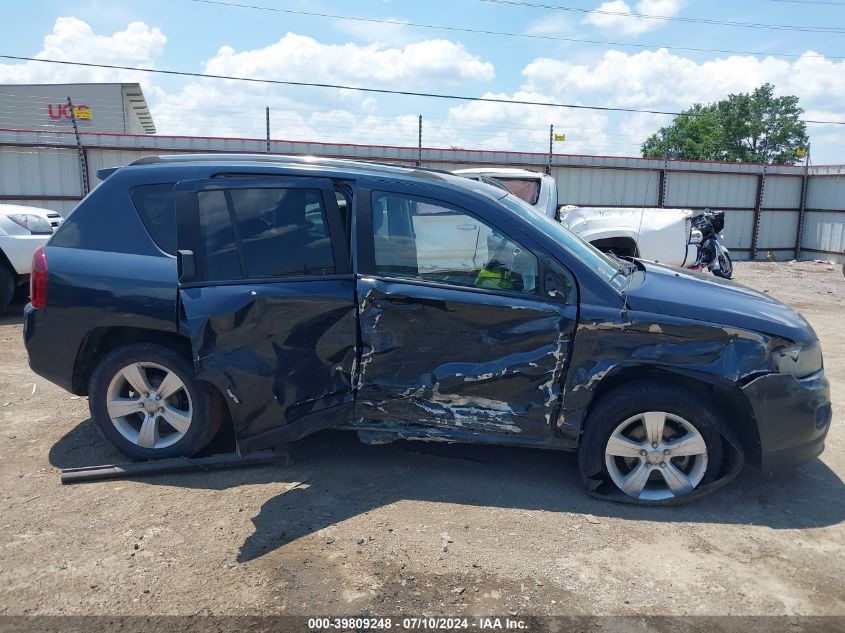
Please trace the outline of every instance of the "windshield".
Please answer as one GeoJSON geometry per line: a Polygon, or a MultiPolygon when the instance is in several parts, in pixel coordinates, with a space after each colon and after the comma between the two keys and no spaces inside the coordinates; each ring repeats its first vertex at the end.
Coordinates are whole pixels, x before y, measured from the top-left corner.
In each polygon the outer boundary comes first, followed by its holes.
{"type": "Polygon", "coordinates": [[[557,221],[539,212],[513,194],[509,194],[499,200],[500,203],[526,220],[543,233],[563,246],[575,257],[584,263],[606,281],[618,289],[622,289],[626,283],[626,275],[620,273],[623,263],[605,254],[564,227],[557,221]]]}

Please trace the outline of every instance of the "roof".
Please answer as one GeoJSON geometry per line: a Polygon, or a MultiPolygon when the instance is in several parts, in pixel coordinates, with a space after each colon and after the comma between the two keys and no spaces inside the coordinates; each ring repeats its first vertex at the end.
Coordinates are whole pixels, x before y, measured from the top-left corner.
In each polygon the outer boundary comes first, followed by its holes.
{"type": "Polygon", "coordinates": [[[263,154],[216,154],[184,154],[147,156],[132,162],[129,167],[176,165],[217,165],[223,167],[237,167],[252,166],[285,168],[291,171],[301,171],[303,167],[308,168],[314,167],[335,177],[352,176],[382,178],[387,177],[399,180],[423,182],[455,186],[475,192],[496,200],[500,199],[508,193],[483,182],[474,181],[448,171],[418,167],[356,160],[327,158],[316,156],[298,156],[263,154]]]}
{"type": "Polygon", "coordinates": [[[451,173],[462,175],[484,175],[494,177],[541,177],[547,175],[540,172],[525,169],[515,168],[482,168],[472,168],[455,170],[451,173]]]}
{"type": "Polygon", "coordinates": [[[123,83],[122,85],[124,97],[134,111],[144,129],[147,134],[156,134],[156,128],[142,90],[140,84],[136,83],[123,83]]]}

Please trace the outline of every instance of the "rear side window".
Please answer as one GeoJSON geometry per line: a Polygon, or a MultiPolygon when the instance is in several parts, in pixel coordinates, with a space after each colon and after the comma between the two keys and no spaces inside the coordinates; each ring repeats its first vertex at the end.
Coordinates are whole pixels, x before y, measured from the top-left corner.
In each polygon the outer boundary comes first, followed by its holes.
{"type": "Polygon", "coordinates": [[[160,249],[172,255],[176,254],[177,245],[176,230],[176,220],[174,196],[174,183],[164,184],[144,185],[133,187],[130,192],[133,203],[142,221],[153,240],[160,249]]]}
{"type": "Polygon", "coordinates": [[[321,191],[317,190],[290,188],[239,188],[201,192],[198,201],[206,263],[206,276],[208,280],[252,279],[307,275],[326,275],[335,273],[333,254],[321,191]]]}
{"type": "Polygon", "coordinates": [[[529,178],[526,179],[503,178],[499,181],[513,194],[524,201],[532,205],[538,203],[541,187],[541,180],[529,178]]]}

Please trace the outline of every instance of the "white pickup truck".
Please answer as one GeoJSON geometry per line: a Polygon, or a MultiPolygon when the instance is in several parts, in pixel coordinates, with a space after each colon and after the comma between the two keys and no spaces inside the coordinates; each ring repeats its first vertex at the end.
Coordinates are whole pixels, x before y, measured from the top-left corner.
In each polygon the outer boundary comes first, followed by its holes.
{"type": "Polygon", "coordinates": [[[0,204],[0,311],[5,310],[12,298],[16,287],[28,281],[34,251],[40,246],[44,245],[63,220],[62,215],[50,210],[27,206],[0,204]]]}
{"type": "Polygon", "coordinates": [[[691,222],[694,212],[687,209],[668,209],[636,208],[557,206],[558,196],[556,181],[549,175],[524,169],[483,167],[456,170],[452,173],[478,180],[498,183],[541,213],[559,220],[566,227],[601,250],[610,251],[621,256],[632,256],[680,267],[695,265],[698,254],[698,245],[690,242],[694,234],[691,222]]]}

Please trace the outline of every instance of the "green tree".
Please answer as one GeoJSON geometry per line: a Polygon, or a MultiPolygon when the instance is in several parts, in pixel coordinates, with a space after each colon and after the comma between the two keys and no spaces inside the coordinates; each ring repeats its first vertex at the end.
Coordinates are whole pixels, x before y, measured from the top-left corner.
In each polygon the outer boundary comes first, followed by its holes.
{"type": "Polygon", "coordinates": [[[670,126],[664,127],[646,139],[642,146],[642,156],[647,157],[667,157],[679,159],[793,164],[797,161],[796,150],[807,146],[809,140],[805,124],[800,118],[803,113],[797,96],[774,97],[774,86],[766,84],[749,93],[733,94],[715,104],[696,104],[676,117],[670,126]]]}

